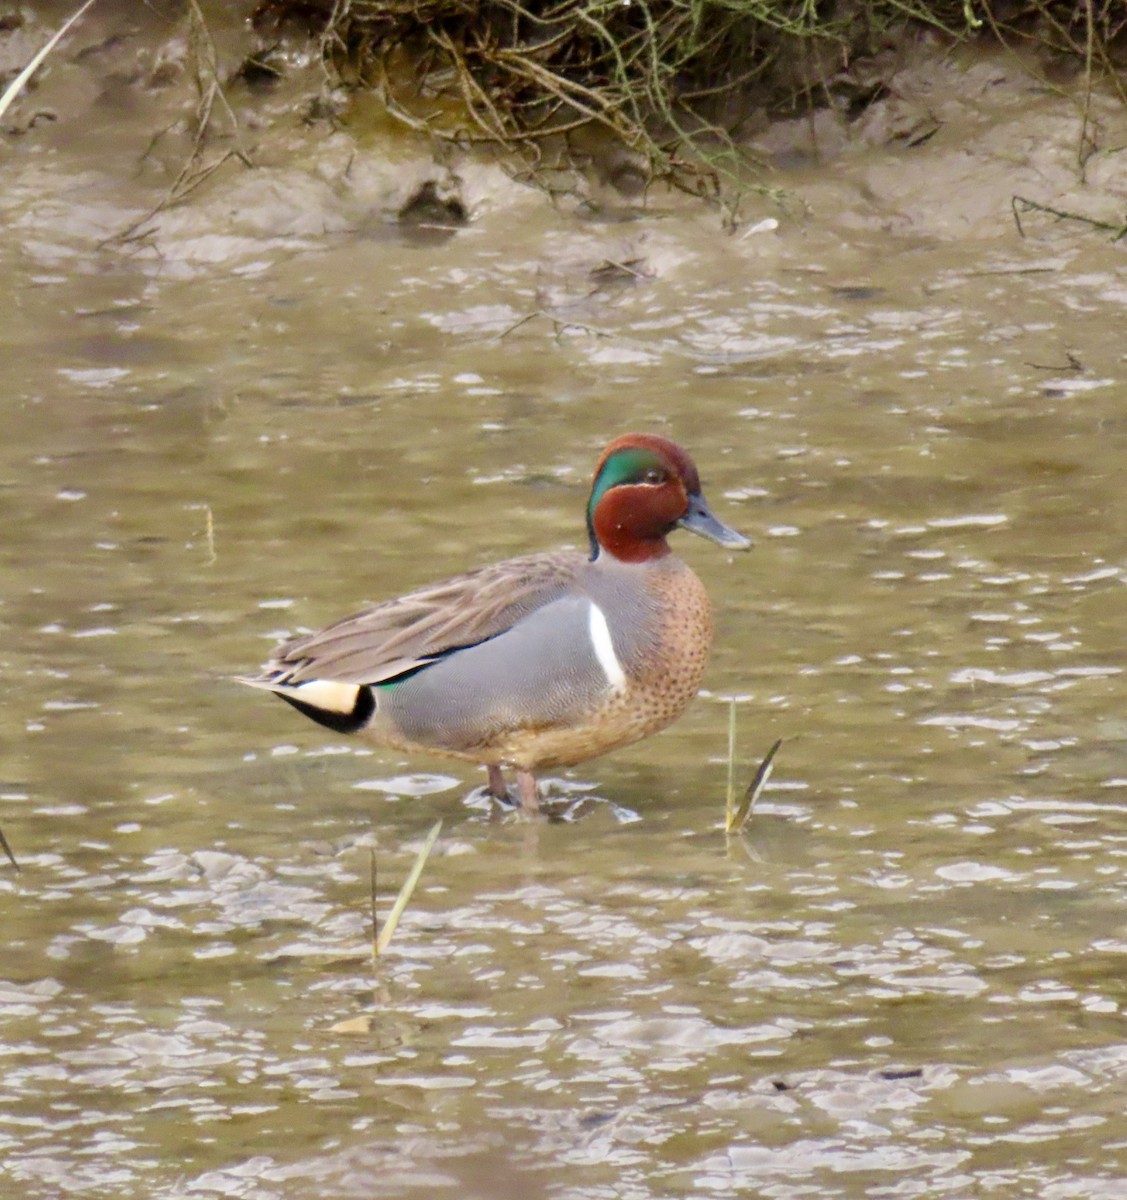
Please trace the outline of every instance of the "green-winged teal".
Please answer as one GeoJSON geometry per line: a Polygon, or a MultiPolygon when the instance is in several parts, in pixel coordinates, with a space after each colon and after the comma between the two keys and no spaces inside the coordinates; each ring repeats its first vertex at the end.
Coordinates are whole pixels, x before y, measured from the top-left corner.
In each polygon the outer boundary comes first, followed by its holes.
{"type": "Polygon", "coordinates": [[[667,438],[628,433],[611,442],[598,462],[587,508],[589,555],[576,551],[538,553],[486,566],[372,607],[282,645],[260,675],[241,681],[276,693],[304,714],[334,731],[360,734],[380,745],[408,751],[420,750],[486,765],[492,795],[506,795],[502,767],[516,768],[521,808],[535,811],[539,798],[534,771],[583,761],[654,733],[679,717],[698,690],[712,640],[711,606],[703,586],[693,571],[670,551],[666,536],[676,528],[688,529],[731,549],[747,549],[751,542],[715,518],[702,495],[698,471],[687,453],[667,438]]]}

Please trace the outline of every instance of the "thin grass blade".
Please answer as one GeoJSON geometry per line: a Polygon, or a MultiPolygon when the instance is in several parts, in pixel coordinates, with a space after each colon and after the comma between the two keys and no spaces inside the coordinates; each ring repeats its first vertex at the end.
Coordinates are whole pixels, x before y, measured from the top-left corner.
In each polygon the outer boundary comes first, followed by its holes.
{"type": "Polygon", "coordinates": [[[31,77],[51,51],[83,14],[94,2],[94,0],[86,0],[81,6],[46,43],[12,82],[0,97],[0,119],[25,86],[31,77]]]}
{"type": "Polygon", "coordinates": [[[733,698],[729,703],[727,777],[725,823],[726,832],[731,830],[736,807],[735,792],[735,752],[736,730],[736,703],[733,698]]]}
{"type": "Polygon", "coordinates": [[[442,827],[441,819],[431,829],[420,850],[411,870],[403,884],[376,942],[376,955],[383,954],[394,935],[400,919],[420,878],[428,857],[438,837],[442,827]]]}
{"type": "Polygon", "coordinates": [[[377,909],[378,887],[377,865],[375,847],[370,847],[370,908],[371,930],[371,955],[374,961],[378,956],[378,924],[377,909]]]}
{"type": "Polygon", "coordinates": [[[761,763],[743,798],[735,810],[732,821],[726,827],[727,833],[738,833],[742,832],[752,812],[757,799],[767,783],[773,770],[773,761],[782,744],[782,739],[777,739],[761,763]]]}
{"type": "Polygon", "coordinates": [[[0,829],[0,846],[11,863],[18,873],[21,872],[21,868],[12,851],[2,829],[0,829]]]}

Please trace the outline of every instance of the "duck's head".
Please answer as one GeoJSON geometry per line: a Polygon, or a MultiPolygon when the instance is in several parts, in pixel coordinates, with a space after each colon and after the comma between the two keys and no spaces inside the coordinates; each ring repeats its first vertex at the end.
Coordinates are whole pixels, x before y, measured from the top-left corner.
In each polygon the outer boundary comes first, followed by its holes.
{"type": "Polygon", "coordinates": [[[667,535],[678,527],[692,531],[730,549],[748,549],[750,540],[716,519],[703,496],[697,469],[688,454],[679,445],[661,436],[630,433],[618,437],[607,446],[597,464],[587,510],[587,521],[592,560],[604,552],[624,562],[642,562],[668,555],[667,535]]]}

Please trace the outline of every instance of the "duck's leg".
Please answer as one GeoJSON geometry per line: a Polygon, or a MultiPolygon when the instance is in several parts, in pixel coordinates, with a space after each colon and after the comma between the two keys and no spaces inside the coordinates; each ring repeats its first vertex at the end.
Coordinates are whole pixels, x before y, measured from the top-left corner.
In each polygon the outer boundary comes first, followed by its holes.
{"type": "Polygon", "coordinates": [[[498,801],[507,801],[508,794],[502,770],[500,766],[493,764],[487,765],[488,777],[487,792],[498,801]]]}
{"type": "Polygon", "coordinates": [[[539,812],[539,795],[536,780],[532,772],[518,768],[517,775],[518,794],[521,812],[532,814],[539,812]]]}

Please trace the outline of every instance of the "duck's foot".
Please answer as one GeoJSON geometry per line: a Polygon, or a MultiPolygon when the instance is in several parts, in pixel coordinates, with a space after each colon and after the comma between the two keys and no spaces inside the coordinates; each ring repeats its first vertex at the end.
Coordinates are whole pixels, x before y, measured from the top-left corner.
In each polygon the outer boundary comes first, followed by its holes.
{"type": "MultiPolygon", "coordinates": [[[[536,814],[540,813],[539,792],[534,775],[529,771],[517,770],[517,794],[515,807],[521,812],[528,814],[536,814]]],[[[504,807],[510,807],[512,803],[501,767],[496,765],[487,765],[488,776],[487,793],[504,807]]]]}
{"type": "Polygon", "coordinates": [[[499,766],[491,764],[487,766],[488,776],[487,792],[495,799],[503,803],[508,803],[508,792],[503,773],[499,766]]]}
{"type": "Polygon", "coordinates": [[[530,771],[518,770],[517,776],[518,793],[521,811],[530,814],[540,813],[539,797],[539,793],[535,777],[530,771]]]}

